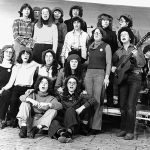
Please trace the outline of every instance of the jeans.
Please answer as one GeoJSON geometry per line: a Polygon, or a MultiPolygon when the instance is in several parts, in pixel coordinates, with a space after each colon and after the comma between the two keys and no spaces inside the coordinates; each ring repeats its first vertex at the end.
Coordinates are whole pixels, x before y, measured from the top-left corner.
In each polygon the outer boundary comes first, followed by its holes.
{"type": "Polygon", "coordinates": [[[121,120],[121,130],[126,131],[128,133],[134,133],[135,122],[136,116],[136,107],[138,96],[139,90],[140,92],[141,84],[141,74],[140,74],[133,73],[129,74],[128,78],[119,85],[120,102],[121,120]]]}

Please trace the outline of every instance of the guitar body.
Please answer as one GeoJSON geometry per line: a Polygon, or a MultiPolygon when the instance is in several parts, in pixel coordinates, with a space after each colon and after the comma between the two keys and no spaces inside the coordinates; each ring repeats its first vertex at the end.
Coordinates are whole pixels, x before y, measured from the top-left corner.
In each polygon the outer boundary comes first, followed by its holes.
{"type": "Polygon", "coordinates": [[[116,70],[115,73],[114,82],[117,84],[121,84],[123,80],[125,80],[127,77],[127,73],[126,72],[130,69],[131,65],[131,62],[128,60],[125,64],[126,57],[128,56],[122,56],[119,61],[119,63],[118,61],[119,66],[116,70]]]}

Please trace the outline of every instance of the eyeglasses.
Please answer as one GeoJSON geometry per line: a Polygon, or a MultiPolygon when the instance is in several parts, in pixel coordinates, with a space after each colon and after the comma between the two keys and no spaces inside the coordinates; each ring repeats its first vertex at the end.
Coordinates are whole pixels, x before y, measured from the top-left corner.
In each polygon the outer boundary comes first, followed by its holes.
{"type": "Polygon", "coordinates": [[[69,81],[68,84],[71,85],[76,85],[78,83],[69,81]]]}

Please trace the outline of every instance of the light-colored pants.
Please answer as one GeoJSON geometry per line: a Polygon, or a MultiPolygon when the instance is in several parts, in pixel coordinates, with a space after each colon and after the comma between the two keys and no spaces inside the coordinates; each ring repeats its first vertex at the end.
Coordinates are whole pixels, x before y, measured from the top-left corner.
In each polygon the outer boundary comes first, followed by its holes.
{"type": "Polygon", "coordinates": [[[104,77],[105,73],[103,69],[88,69],[86,73],[85,80],[85,85],[87,93],[91,95],[95,98],[97,102],[94,106],[95,113],[94,114],[91,125],[92,129],[101,130],[102,120],[102,109],[103,109],[101,105],[100,107],[100,100],[102,88],[104,80],[104,77]]]}
{"type": "MultiPolygon", "coordinates": [[[[39,114],[35,114],[33,118],[32,126],[43,125],[44,125],[49,128],[49,127],[51,123],[51,122],[57,114],[57,110],[52,109],[48,109],[44,114],[45,115],[39,114]]],[[[17,113],[17,118],[19,122],[19,126],[21,126],[22,123],[24,123],[28,125],[32,124],[31,123],[32,118],[31,115],[31,105],[29,103],[23,102],[22,102],[20,106],[18,114],[17,113]]]]}

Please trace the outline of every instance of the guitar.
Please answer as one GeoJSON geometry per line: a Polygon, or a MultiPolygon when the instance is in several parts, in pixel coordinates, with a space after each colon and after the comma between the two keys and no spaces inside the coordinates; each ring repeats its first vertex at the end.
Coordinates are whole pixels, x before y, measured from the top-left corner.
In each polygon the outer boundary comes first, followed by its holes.
{"type": "Polygon", "coordinates": [[[146,39],[150,36],[150,32],[148,32],[134,47],[130,54],[127,56],[125,55],[121,57],[119,61],[116,69],[114,74],[115,74],[114,82],[118,84],[120,84],[127,76],[126,72],[130,69],[131,65],[131,62],[129,61],[133,54],[132,51],[136,49],[137,51],[138,49],[141,45],[142,45],[145,40],[146,42],[146,39]]]}

